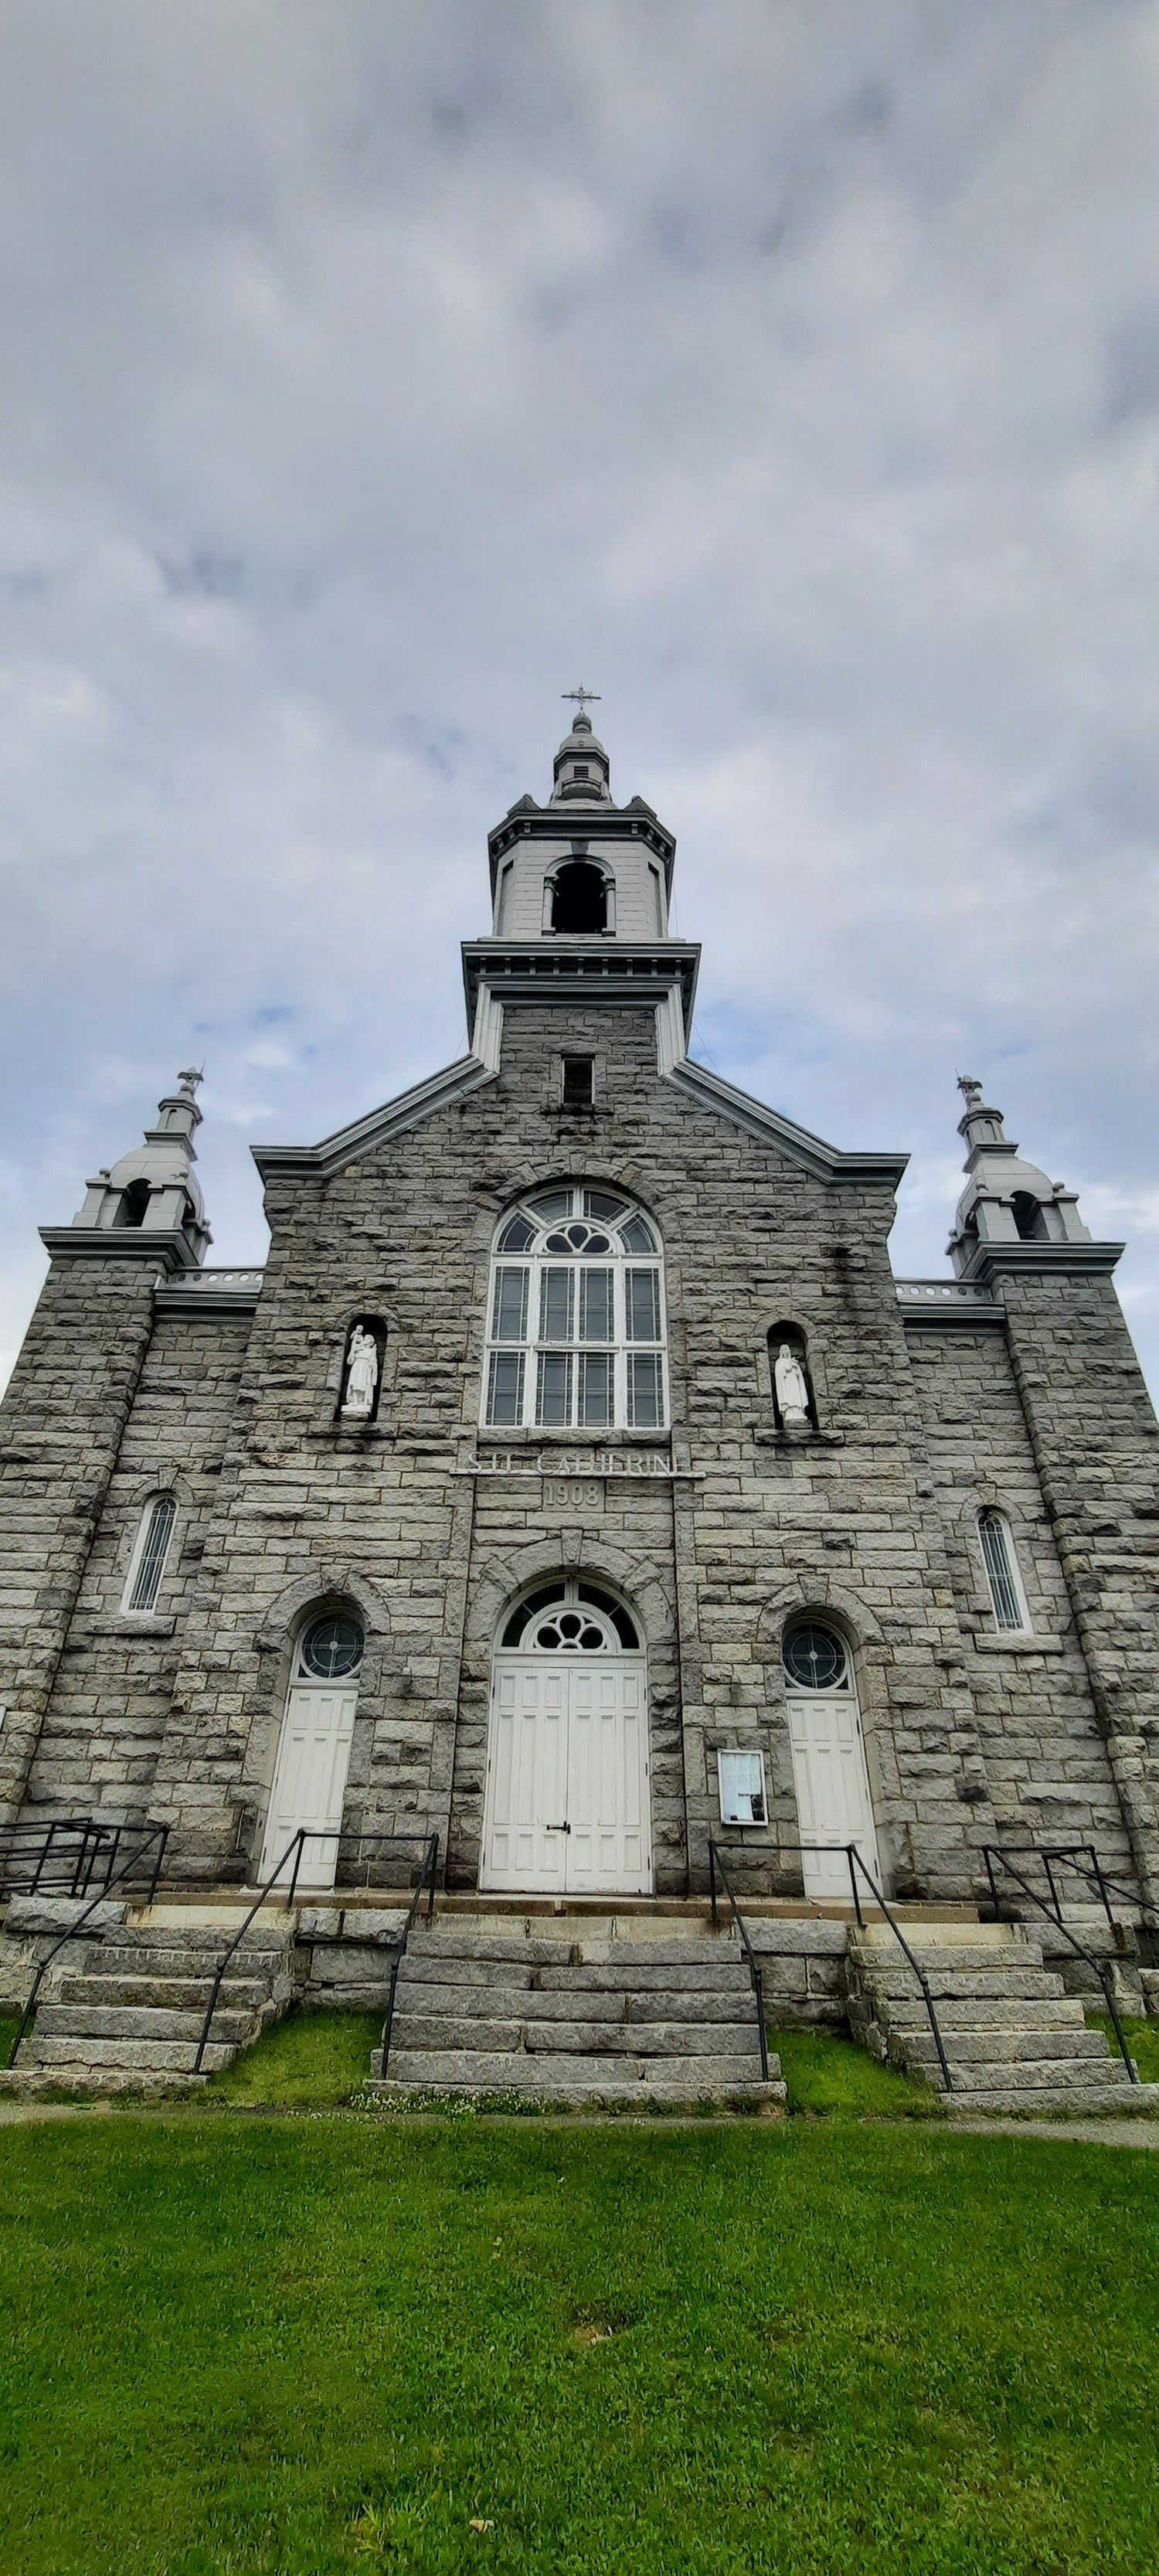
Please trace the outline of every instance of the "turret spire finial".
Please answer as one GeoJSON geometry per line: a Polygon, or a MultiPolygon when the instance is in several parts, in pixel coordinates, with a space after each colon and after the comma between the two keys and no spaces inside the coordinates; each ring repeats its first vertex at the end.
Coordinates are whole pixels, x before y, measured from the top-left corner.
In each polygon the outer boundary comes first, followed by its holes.
{"type": "Polygon", "coordinates": [[[601,702],[600,693],[590,692],[582,684],[572,691],[561,693],[561,697],[567,702],[577,702],[581,718],[588,704],[601,702]]]}

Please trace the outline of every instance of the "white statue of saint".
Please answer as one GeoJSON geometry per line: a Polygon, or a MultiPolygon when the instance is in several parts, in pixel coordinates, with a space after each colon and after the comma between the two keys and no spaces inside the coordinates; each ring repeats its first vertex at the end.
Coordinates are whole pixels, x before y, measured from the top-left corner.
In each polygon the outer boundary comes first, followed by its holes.
{"type": "Polygon", "coordinates": [[[807,1426],[809,1421],[809,1400],[807,1382],[799,1359],[788,1342],[782,1342],[777,1353],[774,1370],[774,1383],[782,1424],[786,1427],[807,1426]]]}
{"type": "Polygon", "coordinates": [[[348,1357],[345,1397],[341,1409],[343,1417],[368,1419],[371,1414],[378,1377],[378,1355],[374,1337],[360,1325],[356,1325],[351,1336],[348,1357]]]}

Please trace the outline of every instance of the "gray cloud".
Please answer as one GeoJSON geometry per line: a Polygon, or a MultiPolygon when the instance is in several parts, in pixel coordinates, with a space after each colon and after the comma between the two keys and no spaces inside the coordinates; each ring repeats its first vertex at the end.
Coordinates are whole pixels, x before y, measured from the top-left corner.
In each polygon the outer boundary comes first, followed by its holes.
{"type": "Polygon", "coordinates": [[[461,1049],[456,938],[485,924],[484,829],[525,787],[544,793],[563,687],[596,684],[619,791],[642,790],[680,835],[680,928],[707,934],[700,1032],[719,1067],[838,1141],[914,1147],[894,1250],[902,1268],[938,1268],[956,1186],[955,1067],[984,1074],[1027,1149],[1133,1240],[1122,1278],[1141,1346],[1159,1364],[1159,1217],[1153,1147],[1155,938],[1154,600],[1159,553],[1154,160],[1159,34],[1137,0],[792,5],[623,0],[384,11],[370,0],[202,0],[197,10],[10,0],[0,90],[0,211],[13,282],[0,328],[0,828],[7,966],[3,1333],[16,1343],[41,1270],[34,1224],[72,1212],[85,1174],[129,1142],[189,1048],[207,1059],[201,1165],[221,1259],[258,1255],[264,1243],[248,1139],[318,1135],[461,1049]]]}

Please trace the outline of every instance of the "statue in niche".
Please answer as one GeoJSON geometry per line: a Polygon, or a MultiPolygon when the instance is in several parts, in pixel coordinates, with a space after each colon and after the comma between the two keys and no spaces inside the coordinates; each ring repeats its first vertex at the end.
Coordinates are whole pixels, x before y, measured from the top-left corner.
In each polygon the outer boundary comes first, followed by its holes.
{"type": "Polygon", "coordinates": [[[782,1424],[785,1428],[808,1427],[810,1417],[808,1385],[800,1359],[789,1343],[782,1340],[777,1353],[774,1368],[774,1386],[782,1424]]]}
{"type": "Polygon", "coordinates": [[[379,1373],[378,1351],[374,1337],[360,1325],[356,1325],[351,1335],[348,1354],[345,1394],[341,1409],[343,1418],[370,1419],[379,1373]]]}

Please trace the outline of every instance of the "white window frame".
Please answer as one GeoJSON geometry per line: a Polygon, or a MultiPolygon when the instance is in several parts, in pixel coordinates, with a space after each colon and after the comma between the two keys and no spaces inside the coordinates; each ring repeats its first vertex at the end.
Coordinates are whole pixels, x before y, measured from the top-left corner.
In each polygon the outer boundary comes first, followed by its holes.
{"type": "Polygon", "coordinates": [[[172,1551],[179,1515],[178,1500],[170,1489],[159,1489],[148,1497],[142,1511],[123,1590],[121,1608],[124,1615],[145,1618],[157,1616],[157,1607],[172,1551]],[[150,1601],[143,1605],[135,1602],[134,1596],[147,1551],[157,1508],[163,1504],[170,1504],[172,1512],[150,1601]]]}
{"type": "MultiPolygon", "coordinates": [[[[767,1830],[769,1822],[769,1807],[765,1769],[765,1757],[762,1749],[736,1746],[717,1749],[718,1803],[721,1824],[743,1830],[767,1830]],[[734,1811],[738,1794],[735,1789],[730,1793],[726,1788],[726,1766],[742,1762],[759,1766],[759,1798],[764,1812],[760,1817],[740,1815],[734,1811]]],[[[752,1792],[741,1792],[751,1799],[752,1792]]]]}
{"type": "Polygon", "coordinates": [[[522,1201],[507,1209],[498,1228],[489,1271],[481,1413],[482,1427],[494,1430],[528,1429],[597,1438],[614,1428],[660,1433],[668,1428],[667,1333],[663,1251],[655,1221],[630,1198],[598,1184],[571,1183],[530,1191],[522,1201]],[[580,1339],[578,1273],[587,1269],[612,1272],[611,1332],[603,1340],[580,1339]],[[606,1420],[578,1420],[584,1359],[611,1361],[611,1406],[606,1420]],[[628,1276],[632,1271],[646,1272],[656,1280],[656,1336],[637,1336],[629,1331],[628,1276]],[[568,1331],[551,1338],[542,1332],[545,1276],[569,1268],[572,1280],[568,1331]],[[522,1331],[502,1336],[495,1331],[500,1273],[523,1272],[522,1331]],[[578,1219],[608,1234],[607,1253],[548,1252],[547,1238],[578,1219]],[[564,1419],[551,1421],[540,1419],[540,1389],[545,1373],[544,1362],[567,1360],[564,1419]],[[504,1357],[520,1361],[514,1420],[495,1417],[496,1363],[504,1357]],[[636,1421],[635,1362],[655,1363],[657,1390],[656,1420],[636,1421]],[[637,1216],[647,1225],[657,1247],[651,1252],[629,1250],[617,1240],[621,1229],[637,1216]],[[504,1252],[499,1247],[512,1218],[522,1215],[535,1230],[535,1240],[525,1250],[504,1252]],[[585,1217],[585,1193],[593,1185],[599,1195],[618,1199],[622,1212],[618,1218],[585,1217]],[[570,1212],[548,1220],[539,1215],[535,1203],[550,1196],[568,1196],[570,1212]]]}
{"type": "Polygon", "coordinates": [[[977,1542],[994,1631],[1000,1637],[1032,1634],[1032,1623],[1014,1536],[1009,1517],[999,1506],[985,1506],[977,1515],[977,1542]],[[995,1577],[987,1559],[984,1530],[987,1523],[997,1526],[1001,1534],[1010,1589],[1019,1615],[1017,1623],[1002,1617],[995,1577]]]}

